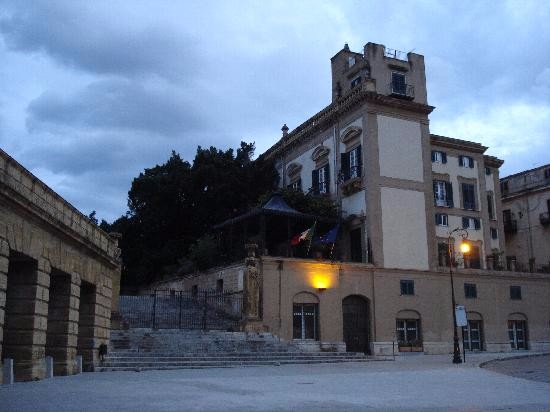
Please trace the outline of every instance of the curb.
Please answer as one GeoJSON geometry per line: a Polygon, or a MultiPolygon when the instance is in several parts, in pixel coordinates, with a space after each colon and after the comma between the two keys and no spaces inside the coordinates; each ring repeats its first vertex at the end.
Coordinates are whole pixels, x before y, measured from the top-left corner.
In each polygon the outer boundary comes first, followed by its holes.
{"type": "Polygon", "coordinates": [[[492,363],[502,362],[502,361],[518,359],[527,358],[532,358],[546,356],[550,356],[550,352],[544,352],[540,353],[532,354],[518,355],[498,358],[482,362],[478,365],[481,369],[492,363]]]}

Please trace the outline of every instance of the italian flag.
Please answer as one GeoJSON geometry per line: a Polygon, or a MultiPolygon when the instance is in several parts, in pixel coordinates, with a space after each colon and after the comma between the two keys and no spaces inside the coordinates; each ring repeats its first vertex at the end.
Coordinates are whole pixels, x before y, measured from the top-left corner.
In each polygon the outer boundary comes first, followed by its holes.
{"type": "Polygon", "coordinates": [[[298,245],[301,242],[305,240],[306,241],[311,241],[313,237],[316,221],[313,226],[299,234],[295,235],[291,240],[291,245],[294,246],[298,245]]]}

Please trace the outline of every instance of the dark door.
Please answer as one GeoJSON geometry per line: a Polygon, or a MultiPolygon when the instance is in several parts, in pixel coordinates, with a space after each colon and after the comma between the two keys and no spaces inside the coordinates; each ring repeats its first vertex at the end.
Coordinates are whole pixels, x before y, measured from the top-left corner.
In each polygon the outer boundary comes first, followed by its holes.
{"type": "Polygon", "coordinates": [[[343,329],[344,339],[346,346],[348,352],[368,352],[369,348],[369,335],[368,331],[369,327],[368,306],[368,301],[362,297],[356,296],[348,296],[343,301],[342,307],[343,315],[343,329]]]}

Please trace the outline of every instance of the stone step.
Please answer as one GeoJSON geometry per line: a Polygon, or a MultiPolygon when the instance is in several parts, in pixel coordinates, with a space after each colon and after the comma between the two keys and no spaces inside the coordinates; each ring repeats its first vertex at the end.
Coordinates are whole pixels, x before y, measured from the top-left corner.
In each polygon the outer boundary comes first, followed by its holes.
{"type": "Polygon", "coordinates": [[[95,370],[100,372],[107,371],[133,371],[181,369],[204,368],[222,368],[252,366],[273,366],[299,364],[315,364],[338,363],[361,362],[367,362],[371,359],[366,358],[334,359],[299,359],[263,360],[229,361],[201,361],[179,362],[171,362],[141,363],[137,362],[131,364],[129,363],[117,365],[101,366],[96,367],[95,370]]]}
{"type": "Polygon", "coordinates": [[[103,363],[112,364],[116,363],[141,362],[149,363],[154,362],[176,362],[199,361],[228,361],[267,360],[281,360],[290,359],[294,360],[333,359],[362,359],[366,356],[341,355],[335,356],[326,356],[320,355],[316,356],[300,355],[286,356],[282,355],[274,356],[262,355],[264,356],[203,356],[199,357],[187,356],[159,357],[113,357],[107,358],[103,363]]]}
{"type": "Polygon", "coordinates": [[[267,357],[281,356],[285,357],[294,356],[321,357],[339,357],[343,356],[352,357],[365,357],[366,355],[360,352],[268,352],[230,352],[204,353],[200,355],[196,353],[170,352],[152,352],[148,353],[138,352],[114,352],[109,353],[108,358],[171,358],[175,357],[186,358],[209,357],[211,358],[228,357],[244,357],[251,358],[264,356],[267,357]]]}

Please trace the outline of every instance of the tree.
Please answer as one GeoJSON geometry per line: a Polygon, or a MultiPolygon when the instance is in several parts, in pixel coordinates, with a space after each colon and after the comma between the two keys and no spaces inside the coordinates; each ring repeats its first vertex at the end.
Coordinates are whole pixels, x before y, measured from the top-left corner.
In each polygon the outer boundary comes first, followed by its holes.
{"type": "Polygon", "coordinates": [[[123,266],[122,284],[126,287],[146,284],[177,268],[178,260],[189,254],[199,266],[203,266],[205,251],[211,251],[212,238],[201,237],[209,232],[214,225],[243,212],[255,205],[260,194],[275,189],[278,177],[272,162],[260,158],[253,160],[254,144],[242,142],[236,153],[232,148],[224,151],[212,147],[205,149],[199,146],[192,165],[173,151],[166,163],[146,170],[133,180],[128,196],[128,212],[106,228],[123,234],[120,244],[122,250],[123,266]]]}

